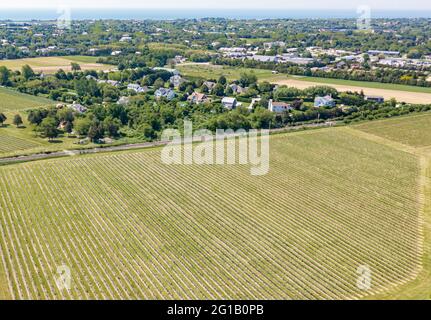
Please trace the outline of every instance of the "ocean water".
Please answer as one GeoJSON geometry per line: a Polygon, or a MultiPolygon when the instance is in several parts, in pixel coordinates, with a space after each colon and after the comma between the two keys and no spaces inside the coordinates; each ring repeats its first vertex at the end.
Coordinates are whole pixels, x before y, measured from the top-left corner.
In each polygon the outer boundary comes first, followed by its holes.
{"type": "MultiPolygon", "coordinates": [[[[355,10],[312,10],[262,9],[192,9],[96,9],[71,9],[71,16],[73,20],[112,19],[129,20],[127,19],[142,20],[146,19],[163,20],[178,19],[211,18],[252,19],[269,19],[285,18],[298,19],[307,18],[312,19],[325,18],[356,18],[358,15],[355,10]]],[[[14,20],[18,21],[39,20],[56,20],[60,15],[54,7],[52,10],[48,9],[39,10],[31,9],[24,9],[16,10],[6,9],[0,10],[0,20],[14,20]]],[[[431,11],[405,11],[377,10],[371,12],[371,16],[375,18],[431,18],[431,11]]]]}

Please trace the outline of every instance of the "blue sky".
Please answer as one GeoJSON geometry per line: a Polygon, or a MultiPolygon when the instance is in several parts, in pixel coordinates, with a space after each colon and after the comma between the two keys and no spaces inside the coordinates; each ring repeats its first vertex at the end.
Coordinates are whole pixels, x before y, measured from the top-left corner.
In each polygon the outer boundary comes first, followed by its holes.
{"type": "Polygon", "coordinates": [[[371,9],[380,10],[384,9],[391,10],[431,10],[431,0],[351,0],[347,1],[343,0],[307,0],[303,1],[299,0],[249,0],[245,1],[241,0],[237,1],[227,0],[208,1],[196,0],[165,0],[159,1],[137,0],[43,0],[15,0],[13,1],[0,1],[0,8],[4,9],[19,8],[55,8],[66,5],[72,8],[121,8],[125,9],[130,8],[192,8],[196,9],[205,8],[242,8],[247,9],[260,8],[271,9],[275,8],[292,9],[318,9],[337,10],[354,9],[361,5],[369,5],[371,9]]]}

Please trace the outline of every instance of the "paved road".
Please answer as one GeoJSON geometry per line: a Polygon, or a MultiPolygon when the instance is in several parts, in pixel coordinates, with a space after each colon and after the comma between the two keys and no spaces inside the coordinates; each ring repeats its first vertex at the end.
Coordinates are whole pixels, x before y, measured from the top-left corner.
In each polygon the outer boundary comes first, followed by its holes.
{"type": "MultiPolygon", "coordinates": [[[[17,163],[33,161],[45,159],[64,157],[77,155],[101,153],[109,152],[122,151],[147,148],[161,146],[165,145],[169,143],[169,141],[158,141],[154,142],[150,142],[104,147],[87,149],[71,150],[67,150],[47,153],[43,153],[28,155],[21,156],[0,158],[0,165],[10,164],[17,163]]],[[[311,128],[328,127],[336,125],[334,122],[329,122],[327,123],[309,124],[301,126],[289,127],[275,129],[271,129],[269,133],[281,133],[283,132],[301,130],[307,128],[311,128]]],[[[193,140],[196,141],[202,141],[201,137],[193,140]]],[[[237,136],[238,135],[233,135],[229,137],[237,136]]]]}

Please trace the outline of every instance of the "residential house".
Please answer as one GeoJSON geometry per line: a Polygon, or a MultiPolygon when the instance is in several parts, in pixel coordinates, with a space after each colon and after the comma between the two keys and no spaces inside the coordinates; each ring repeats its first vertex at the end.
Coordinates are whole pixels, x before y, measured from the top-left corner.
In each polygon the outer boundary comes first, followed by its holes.
{"type": "Polygon", "coordinates": [[[123,35],[121,39],[120,38],[119,42],[130,42],[132,39],[133,38],[128,35],[123,35]]]}
{"type": "Polygon", "coordinates": [[[73,104],[68,107],[72,109],[76,112],[79,113],[83,113],[87,111],[87,108],[84,106],[75,102],[73,102],[73,104]]]}
{"type": "Polygon", "coordinates": [[[216,82],[208,81],[206,81],[202,84],[205,85],[208,89],[210,91],[216,86],[216,82]]]}
{"type": "Polygon", "coordinates": [[[184,56],[178,55],[176,57],[175,55],[174,61],[176,64],[180,64],[185,62],[186,60],[186,58],[182,57],[184,56]]]}
{"type": "Polygon", "coordinates": [[[144,86],[145,87],[142,87],[138,84],[128,84],[127,89],[130,90],[135,91],[137,93],[144,93],[148,91],[148,87],[144,86]]]}
{"type": "Polygon", "coordinates": [[[272,112],[281,113],[288,111],[293,109],[290,104],[289,104],[285,102],[277,102],[270,99],[268,103],[268,110],[272,112]]]}
{"type": "Polygon", "coordinates": [[[272,42],[268,42],[264,43],[264,49],[269,50],[267,49],[272,49],[274,47],[285,47],[286,45],[287,44],[283,41],[276,41],[272,42]]]}
{"type": "Polygon", "coordinates": [[[228,86],[232,89],[233,93],[237,94],[241,94],[247,91],[247,89],[242,87],[242,86],[236,84],[232,84],[228,86]]]}
{"type": "Polygon", "coordinates": [[[175,75],[171,77],[170,78],[170,83],[174,85],[175,88],[176,86],[176,88],[180,86],[185,80],[179,75],[175,75]]]}
{"type": "Polygon", "coordinates": [[[91,75],[87,75],[85,78],[88,80],[92,80],[97,81],[97,78],[91,75]]]}
{"type": "Polygon", "coordinates": [[[384,97],[380,96],[365,96],[365,100],[368,101],[376,102],[379,103],[383,103],[384,101],[384,97]]]}
{"type": "Polygon", "coordinates": [[[103,83],[111,85],[115,87],[117,87],[121,84],[120,83],[119,81],[111,80],[97,80],[97,83],[101,84],[105,84],[103,83]]]}
{"type": "Polygon", "coordinates": [[[174,91],[170,89],[163,88],[159,88],[159,89],[155,91],[154,96],[155,94],[156,99],[160,99],[162,97],[166,98],[167,100],[171,100],[175,98],[176,95],[174,91]]]}
{"type": "Polygon", "coordinates": [[[314,105],[316,107],[335,107],[336,103],[334,99],[330,96],[329,95],[322,97],[318,96],[315,98],[314,105]]]}
{"type": "Polygon", "coordinates": [[[400,54],[400,52],[398,51],[392,51],[374,50],[369,50],[367,53],[370,55],[377,55],[394,56],[399,56],[400,54]]]}
{"type": "Polygon", "coordinates": [[[253,98],[249,106],[248,107],[249,110],[253,110],[256,104],[261,101],[261,98],[253,98]]]}
{"type": "Polygon", "coordinates": [[[275,63],[279,62],[279,58],[276,56],[269,56],[259,55],[255,55],[251,57],[250,58],[250,59],[261,62],[275,62],[275,63]]]}
{"type": "Polygon", "coordinates": [[[238,103],[236,98],[228,97],[224,97],[221,102],[225,108],[229,109],[230,110],[235,109],[237,107],[238,103]]]}
{"type": "Polygon", "coordinates": [[[188,96],[187,100],[191,103],[199,104],[204,103],[209,101],[209,99],[207,95],[203,93],[201,93],[193,92],[192,94],[188,96]]]}

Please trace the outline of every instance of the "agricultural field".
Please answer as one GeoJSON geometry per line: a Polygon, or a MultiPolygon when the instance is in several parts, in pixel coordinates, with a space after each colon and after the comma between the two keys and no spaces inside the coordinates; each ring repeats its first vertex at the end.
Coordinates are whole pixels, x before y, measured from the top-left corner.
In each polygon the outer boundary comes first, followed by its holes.
{"type": "Polygon", "coordinates": [[[82,56],[63,56],[61,57],[45,57],[31,58],[8,60],[0,60],[0,66],[5,66],[10,69],[15,70],[21,70],[22,66],[26,65],[26,64],[33,68],[34,71],[48,73],[46,74],[55,73],[58,69],[62,69],[66,71],[71,71],[71,63],[74,62],[80,64],[82,70],[108,70],[114,67],[110,65],[101,64],[97,63],[98,57],[82,56]]]}
{"type": "Polygon", "coordinates": [[[268,80],[274,81],[280,78],[285,78],[285,75],[276,75],[272,74],[272,71],[260,69],[242,68],[227,66],[223,66],[206,63],[184,63],[176,66],[176,68],[184,75],[192,77],[197,77],[208,79],[217,79],[221,76],[224,75],[229,81],[238,80],[243,72],[254,72],[260,81],[268,80]]]}
{"type": "Polygon", "coordinates": [[[431,146],[431,113],[427,113],[414,116],[403,117],[369,122],[354,126],[356,129],[375,135],[404,144],[415,147],[424,147],[431,146]]]}
{"type": "Polygon", "coordinates": [[[20,93],[16,91],[6,88],[0,87],[0,112],[12,111],[16,111],[34,108],[50,105],[54,104],[55,102],[51,100],[41,97],[20,93]]]}
{"type": "Polygon", "coordinates": [[[26,140],[12,136],[4,135],[0,133],[0,156],[2,153],[11,152],[17,150],[21,150],[30,149],[39,146],[39,145],[31,141],[27,140],[26,140]]]}
{"type": "Polygon", "coordinates": [[[417,156],[352,134],[355,129],[331,128],[271,136],[270,144],[270,172],[263,176],[251,176],[248,165],[165,165],[160,162],[160,149],[72,157],[0,167],[0,292],[9,298],[65,299],[69,298],[88,299],[130,298],[159,299],[187,298],[262,299],[334,299],[361,298],[373,294],[387,292],[414,279],[420,270],[421,253],[421,207],[418,202],[420,166],[417,156]],[[57,268],[64,265],[71,269],[72,285],[71,290],[59,290],[56,284],[57,268]],[[371,288],[365,292],[357,286],[360,267],[368,267],[372,274],[371,288]]]}

